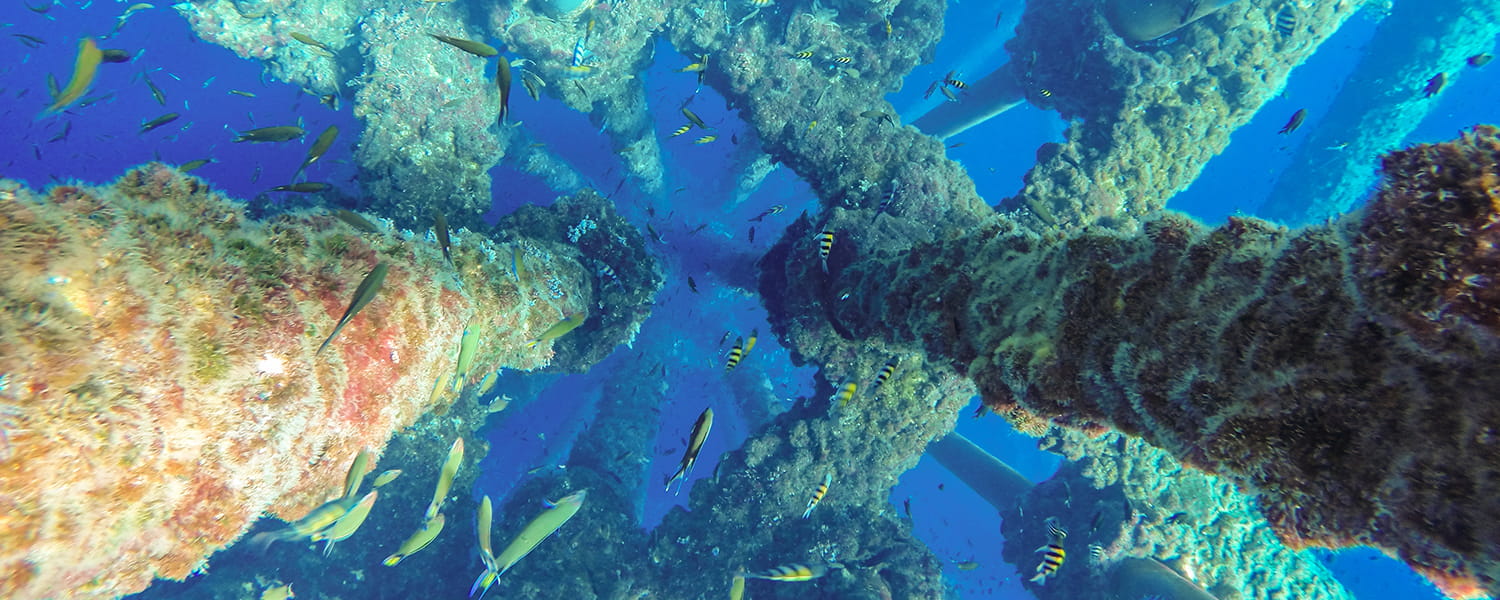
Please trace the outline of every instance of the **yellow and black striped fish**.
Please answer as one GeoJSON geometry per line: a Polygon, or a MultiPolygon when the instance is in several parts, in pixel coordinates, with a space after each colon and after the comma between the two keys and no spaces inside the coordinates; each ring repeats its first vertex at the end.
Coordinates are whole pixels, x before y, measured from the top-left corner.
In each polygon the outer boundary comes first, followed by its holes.
{"type": "Polygon", "coordinates": [[[1043,88],[1039,90],[1039,94],[1044,97],[1051,97],[1053,94],[1049,89],[1043,88]]]}
{"type": "Polygon", "coordinates": [[[693,143],[700,145],[710,143],[717,139],[717,135],[705,135],[695,140],[693,143]]]}
{"type": "Polygon", "coordinates": [[[1067,534],[1066,530],[1059,525],[1056,518],[1047,518],[1046,523],[1050,539],[1049,543],[1035,550],[1043,554],[1041,562],[1037,566],[1035,576],[1028,581],[1036,583],[1040,586],[1044,585],[1047,579],[1054,576],[1065,560],[1066,552],[1062,545],[1067,534]]]}
{"type": "Polygon", "coordinates": [[[877,390],[892,376],[896,369],[898,362],[898,358],[893,357],[885,363],[885,364],[877,374],[871,389],[872,393],[877,390]]]}
{"type": "Polygon", "coordinates": [[[826,494],[831,484],[831,472],[828,472],[823,480],[815,489],[802,516],[803,520],[809,518],[813,511],[826,494]]]}
{"type": "Polygon", "coordinates": [[[839,56],[832,59],[832,62],[836,64],[844,65],[852,63],[854,57],[845,55],[843,56],[839,56]]]}
{"type": "Polygon", "coordinates": [[[821,261],[823,273],[828,273],[827,263],[834,241],[834,233],[829,230],[824,230],[819,234],[815,238],[818,244],[818,253],[821,261]]]}
{"type": "Polygon", "coordinates": [[[733,370],[743,358],[746,351],[744,347],[744,341],[742,337],[737,337],[736,343],[729,352],[724,371],[727,373],[733,370]]]}
{"type": "Polygon", "coordinates": [[[795,59],[804,60],[810,60],[814,56],[814,52],[810,50],[804,50],[792,54],[791,58],[795,59]]]}
{"type": "Polygon", "coordinates": [[[1289,3],[1281,8],[1274,16],[1273,21],[1274,28],[1283,36],[1290,36],[1296,33],[1298,22],[1296,11],[1292,4],[1289,3]]]}
{"type": "Polygon", "coordinates": [[[670,137],[676,137],[684,134],[691,130],[693,126],[691,123],[684,125],[677,129],[672,133],[670,137]]]}
{"type": "Polygon", "coordinates": [[[965,89],[969,86],[967,83],[961,80],[953,78],[947,78],[944,82],[945,84],[961,90],[965,89]]]}
{"type": "Polygon", "coordinates": [[[846,406],[851,400],[857,389],[857,383],[850,381],[841,385],[830,400],[838,400],[840,406],[846,406]]]}
{"type": "Polygon", "coordinates": [[[827,574],[829,566],[825,564],[814,565],[796,564],[790,564],[775,567],[759,573],[747,573],[744,577],[787,582],[794,582],[807,581],[819,578],[827,574]]]}

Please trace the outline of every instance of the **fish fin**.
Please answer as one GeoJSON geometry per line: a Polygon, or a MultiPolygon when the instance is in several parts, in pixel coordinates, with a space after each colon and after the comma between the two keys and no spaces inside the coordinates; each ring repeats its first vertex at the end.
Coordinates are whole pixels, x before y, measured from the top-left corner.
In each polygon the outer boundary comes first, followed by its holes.
{"type": "Polygon", "coordinates": [[[471,587],[469,594],[469,598],[475,598],[476,590],[479,594],[477,600],[482,600],[483,597],[498,578],[499,573],[488,568],[482,572],[471,587]]]}
{"type": "Polygon", "coordinates": [[[1046,573],[1039,572],[1033,577],[1029,579],[1029,581],[1037,583],[1038,586],[1044,586],[1046,579],[1046,573]]]}
{"type": "Polygon", "coordinates": [[[802,519],[808,519],[816,506],[809,506],[802,515],[802,519]]]}

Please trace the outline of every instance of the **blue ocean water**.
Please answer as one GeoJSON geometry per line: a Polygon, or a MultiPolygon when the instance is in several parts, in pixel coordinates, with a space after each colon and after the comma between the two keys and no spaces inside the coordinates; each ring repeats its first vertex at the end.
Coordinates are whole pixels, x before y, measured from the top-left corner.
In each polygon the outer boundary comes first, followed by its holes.
{"type": "MultiPolygon", "coordinates": [[[[235,144],[233,131],[299,123],[312,133],[334,124],[344,131],[332,150],[310,170],[310,178],[335,184],[349,207],[361,206],[353,153],[362,126],[346,105],[334,110],[293,86],[264,78],[257,63],[195,38],[181,17],[164,4],[139,12],[103,46],[142,52],[131,63],[103,65],[91,95],[102,99],[59,118],[36,118],[47,102],[47,73],[65,84],[80,36],[108,34],[127,2],[67,0],[40,14],[13,0],[0,7],[0,31],[7,59],[0,64],[0,175],[40,187],[59,181],[107,182],[131,166],[156,159],[176,164],[204,158],[214,161],[194,172],[230,196],[249,200],[290,179],[308,144],[235,144]],[[174,111],[180,118],[154,131],[139,133],[141,123],[174,111]],[[148,78],[164,92],[165,104],[155,100],[141,78],[148,78]],[[31,48],[16,33],[46,41],[31,48]]],[[[588,374],[561,376],[539,398],[505,414],[490,435],[495,448],[485,463],[478,490],[498,497],[534,468],[557,468],[608,372],[636,367],[633,358],[644,351],[673,374],[656,443],[643,519],[648,528],[686,498],[664,492],[656,479],[671,473],[695,414],[722,392],[721,332],[770,331],[763,311],[753,295],[753,260],[778,237],[787,217],[758,222],[755,242],[748,239],[748,219],[775,204],[786,204],[786,217],[817,207],[808,187],[780,168],[747,201],[725,212],[736,178],[726,145],[665,144],[669,174],[665,198],[648,198],[626,186],[616,200],[624,214],[643,227],[650,209],[663,217],[652,220],[667,243],[656,247],[669,272],[666,287],[634,348],[623,348],[588,374]]],[[[1374,22],[1356,18],[1292,75],[1283,98],[1273,100],[1172,206],[1213,222],[1233,213],[1253,212],[1292,153],[1287,138],[1275,133],[1289,112],[1305,106],[1311,128],[1369,39],[1374,22]]],[[[999,518],[992,508],[931,460],[924,459],[891,493],[892,510],[910,510],[918,534],[945,563],[954,589],[965,598],[1031,598],[1019,583],[1030,566],[1002,562],[999,518]],[[970,571],[956,567],[967,560],[979,565],[970,571]]],[[[1025,105],[953,139],[953,156],[967,164],[982,195],[994,202],[1016,190],[1040,143],[1061,138],[1062,121],[1052,114],[1025,105]]],[[[949,29],[932,64],[919,67],[891,100],[904,114],[920,112],[925,83],[955,68],[976,79],[1005,60],[1001,45],[1023,7],[1017,1],[953,3],[949,29]]],[[[585,117],[545,97],[538,103],[521,98],[514,110],[538,138],[581,169],[594,187],[608,191],[621,179],[614,153],[585,117]]],[[[1500,122],[1495,96],[1500,87],[1500,66],[1471,71],[1455,81],[1409,141],[1439,141],[1476,122],[1500,122]]],[[[1363,599],[1441,597],[1404,565],[1367,549],[1327,553],[1326,561],[1355,595],[1363,599]]],[[[1048,477],[1059,459],[1037,450],[1033,439],[1007,431],[1003,420],[962,418],[958,430],[1036,481],[1048,477]]],[[[664,137],[680,123],[676,107],[695,90],[688,78],[669,76],[679,66],[664,43],[645,78],[658,132],[664,137]]],[[[812,393],[811,370],[793,366],[786,350],[763,334],[753,360],[768,374],[778,396],[789,400],[812,393]]],[[[556,195],[531,176],[497,167],[492,218],[527,204],[548,204],[556,195]]],[[[693,477],[711,476],[718,453],[738,447],[750,432],[726,410],[693,477]]],[[[704,89],[691,106],[725,138],[746,135],[744,126],[713,90],[704,89]]],[[[513,382],[502,378],[501,393],[513,382]]]]}

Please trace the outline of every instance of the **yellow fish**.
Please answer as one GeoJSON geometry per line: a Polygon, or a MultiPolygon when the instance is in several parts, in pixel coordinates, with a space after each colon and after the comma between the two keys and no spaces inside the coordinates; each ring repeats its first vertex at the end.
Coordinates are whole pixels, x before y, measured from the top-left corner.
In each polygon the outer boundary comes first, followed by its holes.
{"type": "Polygon", "coordinates": [[[351,466],[346,476],[343,498],[348,499],[353,497],[357,492],[365,476],[368,469],[368,463],[373,457],[373,452],[367,449],[363,449],[358,453],[351,466]]]}
{"type": "Polygon", "coordinates": [[[528,342],[525,347],[529,348],[534,347],[540,343],[561,337],[579,326],[585,321],[586,315],[581,312],[571,314],[548,329],[544,331],[536,338],[528,342]]]}
{"type": "Polygon", "coordinates": [[[527,524],[523,529],[501,553],[494,557],[493,561],[474,583],[470,591],[470,598],[478,592],[481,599],[495,580],[531,552],[577,513],[585,500],[587,490],[582,490],[553,502],[548,502],[548,508],[527,524]]]}
{"type": "Polygon", "coordinates": [[[332,525],[327,528],[312,535],[309,540],[314,542],[326,540],[324,551],[325,556],[329,555],[335,543],[346,539],[354,534],[366,519],[378,495],[375,490],[367,494],[342,517],[332,525]]]}
{"type": "Polygon", "coordinates": [[[1067,531],[1059,526],[1055,517],[1050,517],[1045,521],[1049,532],[1049,543],[1035,550],[1044,555],[1037,567],[1035,576],[1028,580],[1035,583],[1043,587],[1047,579],[1054,576],[1065,560],[1066,552],[1062,545],[1067,535],[1067,531]]]}
{"type": "Polygon", "coordinates": [[[462,463],[464,451],[463,437],[458,437],[453,444],[443,466],[431,501],[423,517],[429,520],[439,515],[438,511],[446,498],[448,491],[457,472],[462,463]]]}
{"type": "Polygon", "coordinates": [[[68,84],[56,95],[54,102],[45,109],[42,116],[46,116],[60,112],[83,96],[88,90],[103,59],[103,52],[92,38],[86,38],[80,42],[78,55],[75,60],[74,70],[68,84]]]}
{"type": "Polygon", "coordinates": [[[269,588],[261,593],[260,600],[287,600],[295,597],[290,584],[287,584],[269,588]]]}
{"type": "Polygon", "coordinates": [[[676,137],[684,134],[691,130],[693,126],[692,124],[688,124],[682,126],[673,132],[670,137],[676,137]]]}
{"type": "Polygon", "coordinates": [[[443,515],[439,514],[434,518],[427,520],[421,529],[416,532],[400,545],[397,551],[382,561],[385,566],[394,566],[409,556],[419,551],[435,539],[444,527],[445,519],[443,515]]]}
{"type": "Polygon", "coordinates": [[[694,141],[694,144],[705,144],[713,142],[717,139],[717,135],[707,135],[701,137],[694,141]]]}
{"type": "Polygon", "coordinates": [[[823,273],[828,273],[827,263],[834,241],[834,233],[829,230],[825,230],[818,234],[815,239],[818,245],[818,252],[821,262],[823,273]]]}
{"type": "Polygon", "coordinates": [[[745,354],[743,338],[737,338],[735,344],[729,352],[724,371],[727,373],[733,370],[739,363],[745,354]]]}
{"type": "Polygon", "coordinates": [[[772,568],[760,573],[744,574],[748,578],[763,579],[786,582],[800,582],[820,578],[828,573],[830,566],[838,566],[827,564],[810,565],[800,564],[790,564],[772,568]]]}
{"type": "Polygon", "coordinates": [[[873,392],[879,389],[893,374],[897,368],[898,358],[894,358],[889,359],[877,374],[871,390],[873,392]]]}
{"type": "Polygon", "coordinates": [[[372,487],[379,488],[393,481],[401,475],[402,471],[399,469],[392,469],[383,472],[373,480],[372,487]]]}
{"type": "Polygon", "coordinates": [[[808,519],[816,507],[825,496],[831,484],[831,472],[825,474],[825,477],[822,481],[815,489],[802,516],[803,519],[808,519]]]}
{"type": "Polygon", "coordinates": [[[736,573],[732,579],[730,595],[730,600],[742,600],[744,596],[745,582],[745,578],[742,573],[736,573]]]}
{"type": "Polygon", "coordinates": [[[477,325],[472,324],[465,328],[461,336],[460,345],[460,351],[457,362],[455,377],[453,384],[453,390],[458,391],[468,379],[469,371],[476,353],[479,335],[477,325]]]}
{"type": "Polygon", "coordinates": [[[830,400],[838,400],[840,406],[846,406],[850,401],[854,395],[857,389],[857,384],[852,381],[842,384],[830,400]]]}
{"type": "Polygon", "coordinates": [[[493,550],[491,543],[491,531],[493,507],[489,495],[484,495],[477,513],[477,532],[481,558],[487,570],[495,570],[493,550]]]}

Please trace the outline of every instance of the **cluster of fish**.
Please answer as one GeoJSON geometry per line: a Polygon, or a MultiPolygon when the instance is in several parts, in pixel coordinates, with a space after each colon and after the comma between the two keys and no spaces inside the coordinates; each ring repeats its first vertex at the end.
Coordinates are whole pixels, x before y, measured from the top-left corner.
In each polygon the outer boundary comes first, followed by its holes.
{"type": "MultiPolygon", "coordinates": [[[[845,407],[852,401],[858,389],[857,383],[852,380],[847,380],[838,386],[829,400],[830,405],[835,403],[841,408],[845,407]]],[[[892,357],[877,372],[870,389],[871,394],[877,392],[890,378],[896,370],[900,360],[896,357],[892,357]]]]}
{"type": "MultiPolygon", "coordinates": [[[[835,69],[853,64],[854,58],[849,55],[831,55],[826,57],[827,66],[831,69],[835,69]]],[[[816,55],[814,51],[810,50],[802,50],[791,54],[790,58],[797,60],[805,60],[810,61],[814,59],[816,55]]]]}
{"type": "Polygon", "coordinates": [[[381,563],[387,566],[395,566],[408,557],[429,545],[441,532],[445,525],[445,516],[439,512],[448,495],[449,490],[463,459],[464,449],[463,439],[459,437],[453,444],[440,472],[438,481],[435,487],[433,497],[425,511],[423,522],[420,527],[403,542],[394,553],[385,558],[381,563]]]}
{"type": "MultiPolygon", "coordinates": [[[[1446,86],[1448,79],[1446,72],[1440,72],[1427,80],[1422,92],[1424,98],[1430,98],[1440,93],[1446,86]]],[[[1294,112],[1287,122],[1277,133],[1288,134],[1298,129],[1305,121],[1308,111],[1304,108],[1294,112]]],[[[1492,54],[1482,53],[1468,57],[1465,62],[1471,67],[1478,68],[1485,66],[1493,59],[1492,54]]],[[[1282,16],[1290,7],[1286,7],[1277,17],[1277,28],[1282,29],[1283,20],[1282,16]]],[[[1288,30],[1295,25],[1295,17],[1288,17],[1286,21],[1288,30]]],[[[1336,145],[1335,149],[1343,147],[1336,145]]],[[[1282,32],[1289,34],[1289,30],[1282,32]]]]}
{"type": "MultiPolygon", "coordinates": [[[[488,590],[495,580],[575,515],[585,499],[586,491],[579,491],[554,503],[548,502],[548,509],[533,519],[499,555],[494,555],[490,542],[492,505],[488,496],[484,497],[478,512],[478,531],[481,556],[486,568],[469,592],[471,596],[488,590]]],[[[370,455],[366,450],[357,457],[348,477],[344,496],[319,507],[307,516],[282,531],[259,534],[251,541],[263,547],[271,542],[306,538],[329,541],[328,545],[351,536],[367,515],[376,495],[374,490],[355,504],[350,502],[362,479],[370,455]]],[[[444,528],[445,518],[439,511],[462,462],[463,444],[460,437],[454,443],[443,466],[433,498],[425,511],[423,525],[382,562],[388,566],[393,566],[429,545],[444,528]]],[[[374,484],[377,488],[395,479],[401,471],[388,471],[378,476],[374,484]]]]}
{"type": "MultiPolygon", "coordinates": [[[[712,130],[713,128],[709,126],[697,115],[687,107],[686,103],[679,109],[688,122],[675,130],[669,137],[677,137],[687,133],[695,126],[704,130],[712,130]]],[[[710,134],[697,138],[693,144],[706,144],[717,140],[717,135],[710,134]]],[[[688,101],[691,102],[691,96],[688,101]]]]}
{"type": "Polygon", "coordinates": [[[366,519],[378,495],[377,489],[393,481],[401,474],[401,470],[388,470],[377,476],[372,485],[373,489],[362,497],[356,498],[373,454],[366,449],[357,455],[347,474],[344,487],[340,496],[321,505],[302,518],[279,530],[257,534],[250,539],[251,545],[262,551],[272,543],[279,541],[308,540],[314,542],[325,541],[324,555],[330,553],[334,544],[353,535],[366,519]]]}
{"type": "MultiPolygon", "coordinates": [[[[500,55],[499,50],[483,42],[429,32],[429,37],[475,56],[484,59],[499,57],[496,69],[496,84],[499,97],[499,104],[497,121],[503,124],[509,114],[509,102],[513,77],[512,67],[525,63],[518,61],[515,65],[500,55]]],[[[546,87],[546,82],[529,70],[523,70],[521,80],[524,88],[533,100],[539,100],[541,88],[546,87]]]]}
{"type": "Polygon", "coordinates": [[[492,503],[488,495],[484,496],[477,513],[477,533],[481,559],[485,567],[470,589],[468,597],[473,598],[477,595],[481,600],[496,580],[577,514],[586,498],[587,490],[581,490],[556,501],[545,501],[546,508],[526,525],[499,555],[494,554],[491,543],[492,503]]]}
{"type": "Polygon", "coordinates": [[[966,82],[958,78],[959,74],[955,71],[949,71],[943,78],[933,81],[924,94],[924,99],[930,98],[934,92],[941,92],[949,102],[959,102],[958,91],[966,90],[968,86],[966,82]]]}

